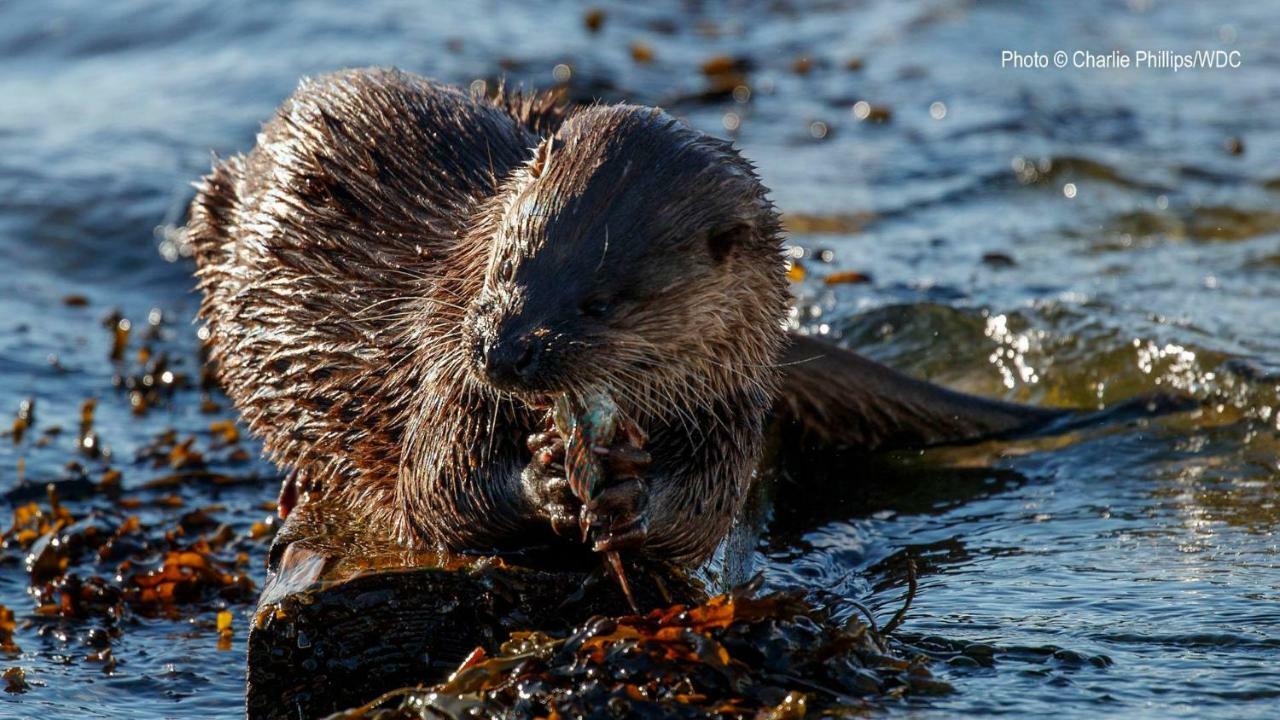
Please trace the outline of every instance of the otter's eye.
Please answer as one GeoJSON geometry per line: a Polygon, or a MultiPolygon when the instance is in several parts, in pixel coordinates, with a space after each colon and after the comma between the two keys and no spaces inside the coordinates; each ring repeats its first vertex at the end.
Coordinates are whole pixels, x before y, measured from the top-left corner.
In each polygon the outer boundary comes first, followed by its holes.
{"type": "Polygon", "coordinates": [[[595,318],[601,318],[608,314],[610,307],[609,301],[599,298],[594,298],[583,303],[580,307],[580,312],[583,316],[595,318]]]}
{"type": "Polygon", "coordinates": [[[509,259],[501,261],[498,268],[498,279],[505,282],[509,282],[514,279],[515,269],[514,263],[509,259]]]}

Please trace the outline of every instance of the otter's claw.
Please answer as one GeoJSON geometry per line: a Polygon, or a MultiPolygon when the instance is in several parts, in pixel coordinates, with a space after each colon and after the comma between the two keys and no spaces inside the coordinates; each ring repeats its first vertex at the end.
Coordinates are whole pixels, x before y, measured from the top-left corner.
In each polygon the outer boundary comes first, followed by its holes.
{"type": "Polygon", "coordinates": [[[606,487],[596,498],[585,505],[582,510],[583,525],[596,538],[592,548],[598,552],[636,550],[644,544],[648,528],[647,506],[648,492],[644,481],[634,477],[606,487]]]}
{"type": "Polygon", "coordinates": [[[535,465],[544,470],[563,475],[565,448],[563,439],[551,432],[543,432],[530,435],[527,441],[527,447],[533,455],[530,465],[535,465]]]}
{"type": "Polygon", "coordinates": [[[564,440],[553,432],[543,432],[530,435],[526,443],[533,456],[521,476],[526,495],[552,526],[553,531],[560,535],[572,535],[578,526],[578,502],[569,488],[564,469],[564,440]]]}

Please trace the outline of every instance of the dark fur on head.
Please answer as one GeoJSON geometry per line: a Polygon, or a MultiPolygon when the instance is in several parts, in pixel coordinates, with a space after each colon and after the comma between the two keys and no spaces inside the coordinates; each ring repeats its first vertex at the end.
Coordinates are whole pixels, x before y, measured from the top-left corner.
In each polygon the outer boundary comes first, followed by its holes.
{"type": "Polygon", "coordinates": [[[532,159],[503,184],[485,281],[466,327],[477,369],[483,374],[486,350],[504,342],[524,342],[530,371],[483,378],[513,393],[549,393],[605,384],[631,403],[632,409],[660,422],[687,406],[705,406],[728,392],[749,388],[769,393],[782,332],[754,329],[777,327],[786,299],[774,212],[750,166],[724,142],[702,135],[655,109],[630,106],[596,106],[572,114],[555,136],[542,140],[532,159]]]}
{"type": "Polygon", "coordinates": [[[187,229],[196,251],[213,356],[228,392],[277,460],[342,499],[367,521],[393,524],[408,542],[432,541],[455,549],[511,548],[539,542],[548,527],[518,482],[529,457],[522,440],[540,418],[523,400],[533,396],[606,384],[651,437],[649,552],[688,561],[705,557],[721,539],[743,499],[774,392],[787,298],[777,217],[751,167],[728,144],[697,132],[654,109],[630,106],[594,106],[568,113],[543,96],[478,98],[397,71],[363,70],[305,83],[264,129],[252,153],[220,163],[200,186],[187,229]]]}

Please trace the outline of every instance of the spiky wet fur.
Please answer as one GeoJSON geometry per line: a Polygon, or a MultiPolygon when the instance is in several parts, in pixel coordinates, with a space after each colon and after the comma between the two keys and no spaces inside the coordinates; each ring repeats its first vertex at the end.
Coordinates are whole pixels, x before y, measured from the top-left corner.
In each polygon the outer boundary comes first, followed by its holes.
{"type": "MultiPolygon", "coordinates": [[[[650,528],[646,552],[687,561],[703,559],[718,545],[743,500],[776,386],[786,298],[776,215],[750,165],[725,143],[702,135],[649,108],[599,105],[569,112],[546,95],[480,98],[396,70],[356,70],[305,82],[264,127],[252,152],[219,162],[199,185],[186,230],[195,250],[211,354],[223,385],[275,461],[342,500],[360,519],[394,528],[405,542],[480,550],[517,547],[547,534],[546,521],[524,496],[518,476],[530,457],[523,441],[541,415],[477,378],[469,360],[477,297],[505,297],[493,271],[496,256],[538,236],[533,225],[513,233],[519,199],[552,188],[571,199],[607,154],[625,149],[614,140],[648,133],[684,153],[718,160],[690,178],[727,197],[752,232],[746,247],[735,249],[719,272],[647,306],[634,305],[595,341],[577,343],[584,359],[565,379],[568,388],[604,383],[615,391],[622,409],[650,433],[650,528]]],[[[698,221],[699,206],[692,201],[672,203],[675,224],[698,221]]]]}

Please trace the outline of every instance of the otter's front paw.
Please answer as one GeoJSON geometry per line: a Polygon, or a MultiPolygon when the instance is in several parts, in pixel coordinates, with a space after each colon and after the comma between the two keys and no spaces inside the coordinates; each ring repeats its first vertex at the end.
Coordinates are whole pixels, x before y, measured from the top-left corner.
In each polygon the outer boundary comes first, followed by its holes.
{"type": "Polygon", "coordinates": [[[526,495],[558,535],[573,535],[578,525],[579,503],[571,491],[565,474],[564,459],[564,440],[552,430],[531,434],[526,443],[533,457],[522,473],[522,481],[526,495]]]}

